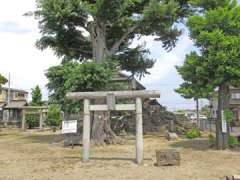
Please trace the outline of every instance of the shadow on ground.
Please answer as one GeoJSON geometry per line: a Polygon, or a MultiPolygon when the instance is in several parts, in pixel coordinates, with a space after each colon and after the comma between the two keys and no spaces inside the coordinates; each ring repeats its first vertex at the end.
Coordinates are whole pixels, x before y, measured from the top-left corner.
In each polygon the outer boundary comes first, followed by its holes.
{"type": "Polygon", "coordinates": [[[33,143],[44,143],[48,144],[59,143],[63,141],[64,139],[63,135],[61,134],[53,134],[49,135],[35,135],[24,137],[22,138],[30,141],[33,143]]]}
{"type": "Polygon", "coordinates": [[[172,147],[175,148],[181,148],[190,149],[204,151],[209,150],[211,149],[209,144],[208,139],[185,139],[187,140],[182,140],[178,142],[175,142],[169,145],[172,147]]]}

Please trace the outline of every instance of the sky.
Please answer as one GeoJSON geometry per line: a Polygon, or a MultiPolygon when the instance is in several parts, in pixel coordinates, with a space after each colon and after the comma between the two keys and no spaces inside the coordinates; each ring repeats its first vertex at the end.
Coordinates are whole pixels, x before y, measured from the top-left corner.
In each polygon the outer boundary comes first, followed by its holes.
{"type": "MultiPolygon", "coordinates": [[[[11,82],[11,87],[14,88],[24,89],[30,93],[32,88],[39,84],[42,91],[44,100],[46,100],[48,93],[46,88],[47,80],[44,74],[49,67],[60,64],[61,60],[56,57],[50,49],[42,51],[38,50],[35,46],[35,42],[40,36],[37,21],[30,17],[23,16],[24,13],[35,9],[35,0],[10,0],[4,1],[2,0],[0,8],[0,73],[7,78],[10,72],[11,82]]],[[[182,81],[181,77],[176,72],[175,66],[183,63],[185,55],[194,49],[192,41],[188,37],[188,33],[185,28],[183,35],[180,37],[176,47],[172,51],[168,52],[161,48],[161,43],[153,41],[153,37],[145,37],[135,43],[141,43],[146,40],[146,45],[150,50],[150,56],[157,60],[153,68],[148,71],[152,74],[143,78],[141,82],[147,89],[158,90],[162,93],[159,102],[170,110],[185,109],[191,109],[195,108],[195,104],[193,100],[186,100],[180,97],[174,90],[182,81]]],[[[199,105],[203,106],[206,102],[201,100],[199,105]]]]}

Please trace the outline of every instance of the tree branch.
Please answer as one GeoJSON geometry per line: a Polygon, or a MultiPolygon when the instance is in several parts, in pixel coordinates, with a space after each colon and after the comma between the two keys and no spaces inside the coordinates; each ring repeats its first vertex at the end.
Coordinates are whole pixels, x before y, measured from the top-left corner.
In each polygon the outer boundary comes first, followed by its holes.
{"type": "Polygon", "coordinates": [[[78,48],[70,48],[72,47],[68,48],[68,49],[78,51],[82,53],[84,53],[90,55],[91,55],[92,52],[90,51],[85,50],[78,48]]]}
{"type": "Polygon", "coordinates": [[[110,55],[114,55],[119,49],[119,47],[124,41],[128,36],[128,35],[134,31],[137,27],[137,25],[130,27],[123,35],[119,40],[115,42],[109,52],[110,55]]]}

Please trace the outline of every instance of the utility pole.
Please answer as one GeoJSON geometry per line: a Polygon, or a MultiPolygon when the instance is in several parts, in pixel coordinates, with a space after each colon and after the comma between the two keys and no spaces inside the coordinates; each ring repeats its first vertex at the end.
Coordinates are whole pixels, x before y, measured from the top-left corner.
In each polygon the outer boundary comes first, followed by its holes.
{"type": "MultiPolygon", "coordinates": [[[[10,74],[9,72],[8,83],[8,87],[7,100],[7,105],[10,105],[10,89],[11,81],[10,74]]],[[[7,119],[5,120],[7,120],[6,125],[7,127],[10,117],[10,111],[8,108],[6,114],[7,118],[6,116],[7,119]]]]}
{"type": "Polygon", "coordinates": [[[11,83],[10,74],[9,72],[8,85],[8,94],[7,103],[9,106],[10,102],[10,87],[11,83]]]}

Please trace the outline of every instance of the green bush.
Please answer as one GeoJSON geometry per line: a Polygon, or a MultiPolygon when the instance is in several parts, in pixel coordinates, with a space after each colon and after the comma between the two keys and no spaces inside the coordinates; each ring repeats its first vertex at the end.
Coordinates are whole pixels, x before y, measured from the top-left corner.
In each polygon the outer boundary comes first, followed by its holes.
{"type": "Polygon", "coordinates": [[[209,144],[212,146],[215,145],[216,141],[216,139],[214,135],[210,134],[208,137],[209,144]]]}
{"type": "Polygon", "coordinates": [[[201,136],[200,131],[195,128],[192,129],[188,131],[187,132],[186,134],[187,138],[193,139],[194,138],[200,137],[201,136]]]}
{"type": "Polygon", "coordinates": [[[39,115],[37,114],[27,114],[26,117],[26,124],[27,124],[29,129],[31,129],[35,127],[38,127],[39,125],[39,115]]]}
{"type": "Polygon", "coordinates": [[[239,145],[240,144],[237,138],[232,136],[229,137],[229,142],[228,142],[230,146],[239,145]]]}
{"type": "Polygon", "coordinates": [[[50,105],[48,109],[47,119],[46,120],[46,124],[51,127],[56,127],[60,125],[62,121],[61,112],[60,107],[57,105],[53,105],[55,104],[51,105],[50,105]]]}

